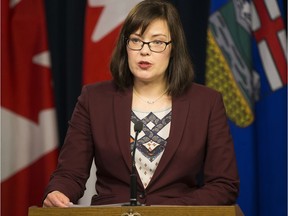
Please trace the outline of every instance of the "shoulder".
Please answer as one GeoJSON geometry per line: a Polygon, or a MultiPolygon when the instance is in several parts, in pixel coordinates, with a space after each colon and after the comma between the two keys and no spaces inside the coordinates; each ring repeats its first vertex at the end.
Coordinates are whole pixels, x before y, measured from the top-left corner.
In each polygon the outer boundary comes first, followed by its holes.
{"type": "Polygon", "coordinates": [[[118,88],[117,87],[114,82],[110,80],[111,81],[103,81],[90,84],[87,84],[82,87],[82,90],[81,95],[86,95],[89,97],[108,97],[113,95],[119,92],[118,88]]]}
{"type": "Polygon", "coordinates": [[[221,93],[213,89],[203,85],[195,83],[194,82],[183,96],[186,97],[206,98],[208,98],[221,97],[221,93]]]}
{"type": "Polygon", "coordinates": [[[187,91],[178,99],[188,101],[194,106],[205,107],[214,107],[216,103],[217,104],[221,104],[223,103],[223,99],[221,93],[213,89],[203,85],[195,83],[193,83],[187,90],[187,91]]]}
{"type": "Polygon", "coordinates": [[[120,90],[116,85],[113,80],[109,80],[111,81],[104,81],[91,84],[87,84],[83,86],[82,91],[80,97],[86,98],[86,100],[93,99],[93,101],[98,100],[105,101],[109,100],[114,97],[126,97],[130,95],[131,95],[132,89],[133,88],[128,88],[124,90],[120,90]]]}
{"type": "Polygon", "coordinates": [[[99,101],[100,100],[106,100],[112,97],[117,91],[117,89],[113,82],[114,81],[104,81],[100,82],[89,84],[84,85],[82,88],[81,94],[79,95],[78,100],[79,101],[83,103],[99,101]]]}
{"type": "Polygon", "coordinates": [[[87,84],[83,86],[83,90],[90,92],[98,93],[111,92],[115,92],[117,89],[113,81],[109,80],[111,81],[105,81],[89,84],[87,84]]]}

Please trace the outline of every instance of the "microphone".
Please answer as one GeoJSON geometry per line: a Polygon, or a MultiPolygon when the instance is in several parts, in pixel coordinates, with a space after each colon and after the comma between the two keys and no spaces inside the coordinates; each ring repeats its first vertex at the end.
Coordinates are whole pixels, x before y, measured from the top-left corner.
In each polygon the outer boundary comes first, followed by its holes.
{"type": "Polygon", "coordinates": [[[143,124],[141,121],[137,121],[134,126],[135,136],[133,148],[132,155],[132,171],[130,177],[130,182],[131,180],[130,187],[130,206],[135,206],[139,205],[137,201],[137,179],[135,161],[135,153],[137,141],[138,135],[142,130],[143,128],[143,124]]]}

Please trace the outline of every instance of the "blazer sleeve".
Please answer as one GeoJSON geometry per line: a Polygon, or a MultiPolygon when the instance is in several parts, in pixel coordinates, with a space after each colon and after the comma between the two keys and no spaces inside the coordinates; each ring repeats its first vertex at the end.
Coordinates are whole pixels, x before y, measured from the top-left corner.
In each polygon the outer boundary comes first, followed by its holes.
{"type": "Polygon", "coordinates": [[[56,169],[51,176],[49,183],[45,191],[44,198],[46,197],[48,193],[57,190],[63,193],[73,202],[77,202],[77,200],[83,196],[85,189],[85,185],[90,173],[90,169],[93,159],[94,154],[93,144],[90,125],[89,104],[89,93],[84,85],[81,95],[79,97],[71,118],[65,139],[64,144],[62,147],[58,160],[58,164],[56,169]]]}
{"type": "Polygon", "coordinates": [[[226,205],[235,204],[239,191],[240,182],[237,169],[236,158],[234,150],[234,146],[227,119],[222,97],[219,93],[214,101],[210,114],[206,147],[206,156],[204,161],[203,174],[203,184],[198,189],[189,191],[183,195],[183,197],[175,199],[171,199],[168,204],[175,205],[226,205]]]}

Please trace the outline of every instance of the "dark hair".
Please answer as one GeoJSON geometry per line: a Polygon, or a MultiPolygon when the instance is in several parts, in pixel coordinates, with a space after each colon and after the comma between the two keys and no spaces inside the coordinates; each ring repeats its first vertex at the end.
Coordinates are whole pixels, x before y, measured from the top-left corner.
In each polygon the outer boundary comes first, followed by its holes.
{"type": "Polygon", "coordinates": [[[135,6],[130,12],[124,22],[115,48],[110,63],[110,69],[115,83],[121,90],[133,86],[133,75],[130,70],[128,64],[128,57],[126,47],[127,40],[131,34],[141,28],[141,34],[143,34],[150,23],[156,19],[161,19],[167,21],[172,41],[172,48],[170,60],[166,73],[166,77],[168,86],[168,94],[175,96],[182,94],[192,82],[194,77],[194,72],[187,48],[185,36],[179,15],[176,9],[172,4],[162,0],[144,0],[135,6]]]}

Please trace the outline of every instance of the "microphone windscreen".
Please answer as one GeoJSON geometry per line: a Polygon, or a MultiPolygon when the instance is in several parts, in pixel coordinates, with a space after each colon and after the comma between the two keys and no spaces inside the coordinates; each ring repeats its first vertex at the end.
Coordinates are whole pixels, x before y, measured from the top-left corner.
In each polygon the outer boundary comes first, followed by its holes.
{"type": "Polygon", "coordinates": [[[143,128],[143,124],[142,121],[139,121],[135,123],[134,127],[134,131],[139,133],[143,128]]]}

